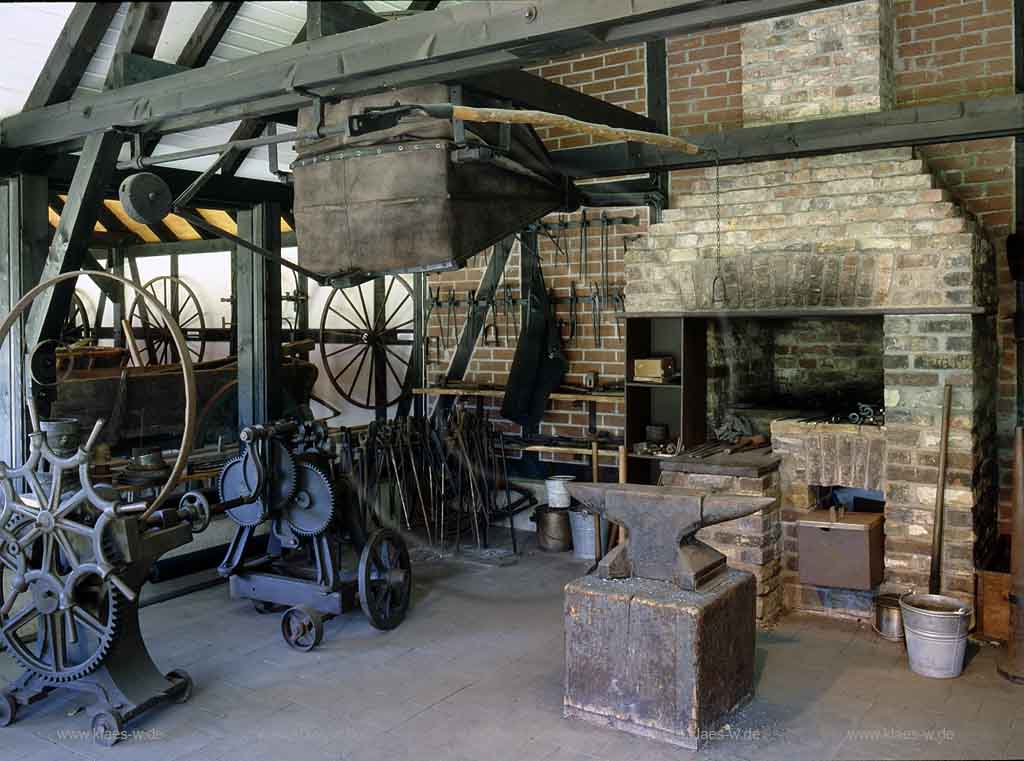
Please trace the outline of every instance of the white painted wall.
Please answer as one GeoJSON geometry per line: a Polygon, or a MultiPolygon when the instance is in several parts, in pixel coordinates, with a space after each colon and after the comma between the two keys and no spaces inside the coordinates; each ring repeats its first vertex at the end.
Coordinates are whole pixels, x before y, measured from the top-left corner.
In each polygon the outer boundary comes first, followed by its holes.
{"type": "MultiPolygon", "coordinates": [[[[230,320],[230,304],[220,301],[230,295],[230,253],[226,250],[219,253],[179,256],[179,276],[195,293],[200,302],[207,327],[219,327],[230,320]]],[[[359,425],[374,419],[374,413],[349,403],[337,392],[329,380],[319,347],[310,357],[320,372],[313,394],[343,411],[331,421],[337,425],[359,425]]],[[[365,400],[366,382],[372,382],[368,357],[359,373],[359,361],[344,369],[349,360],[359,354],[359,347],[347,348],[343,345],[330,345],[325,349],[328,354],[338,352],[326,360],[331,373],[336,375],[345,390],[353,386],[353,395],[365,400]]],[[[348,328],[363,324],[362,305],[356,290],[347,291],[351,305],[339,293],[330,303],[340,314],[328,312],[327,328],[348,328]]],[[[408,292],[397,283],[393,287],[386,306],[386,316],[394,315],[391,325],[407,324],[402,329],[408,331],[408,339],[412,340],[413,300],[404,298],[408,292]]],[[[310,282],[308,308],[310,328],[319,328],[330,290],[310,282]]],[[[147,257],[138,259],[140,277],[144,283],[155,277],[171,274],[169,257],[147,257]]],[[[99,290],[91,280],[82,277],[76,287],[93,320],[99,301],[99,290]]],[[[203,359],[214,359],[227,356],[229,346],[225,343],[207,343],[203,359]]],[[[283,328],[295,324],[295,304],[286,300],[282,304],[283,328]]],[[[373,320],[373,284],[367,282],[361,288],[368,312],[373,320]]],[[[282,273],[282,293],[294,291],[295,281],[290,270],[282,273]]],[[[412,346],[394,347],[394,352],[406,361],[410,358],[412,346]]],[[[102,325],[112,328],[113,308],[108,303],[102,325]]],[[[282,251],[284,258],[295,262],[298,249],[290,248],[282,251]]],[[[331,414],[326,407],[315,405],[314,412],[317,417],[327,417],[331,414]]],[[[396,395],[399,382],[389,374],[389,391],[396,395]]],[[[399,376],[403,376],[404,367],[392,356],[392,365],[399,376]]],[[[191,317],[191,309],[183,317],[191,317]]],[[[411,276],[406,280],[411,288],[411,276]]]]}

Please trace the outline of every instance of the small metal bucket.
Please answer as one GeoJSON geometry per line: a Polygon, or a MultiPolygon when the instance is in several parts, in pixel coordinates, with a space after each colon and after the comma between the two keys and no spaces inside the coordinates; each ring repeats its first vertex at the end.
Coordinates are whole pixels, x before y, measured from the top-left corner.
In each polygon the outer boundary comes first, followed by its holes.
{"type": "Polygon", "coordinates": [[[879,595],[875,601],[875,618],[874,629],[877,634],[885,639],[895,642],[904,642],[904,630],[899,595],[891,593],[879,595]]]}
{"type": "Polygon", "coordinates": [[[548,506],[554,508],[568,508],[571,504],[571,497],[567,488],[568,482],[574,481],[576,477],[569,475],[562,475],[546,478],[545,483],[548,506]]]}
{"type": "Polygon", "coordinates": [[[555,508],[548,506],[541,506],[536,509],[531,517],[536,521],[538,545],[541,550],[552,552],[563,552],[569,550],[572,544],[568,510],[561,508],[555,508]]]}
{"type": "MultiPolygon", "coordinates": [[[[593,560],[597,557],[595,541],[596,514],[583,510],[570,510],[569,515],[574,556],[580,559],[593,560]]],[[[600,517],[601,543],[602,550],[607,546],[610,524],[603,516],[600,517]]]]}
{"type": "Polygon", "coordinates": [[[972,608],[956,598],[940,595],[917,593],[907,593],[900,597],[909,664],[912,671],[923,676],[935,678],[955,678],[962,672],[972,608]]]}

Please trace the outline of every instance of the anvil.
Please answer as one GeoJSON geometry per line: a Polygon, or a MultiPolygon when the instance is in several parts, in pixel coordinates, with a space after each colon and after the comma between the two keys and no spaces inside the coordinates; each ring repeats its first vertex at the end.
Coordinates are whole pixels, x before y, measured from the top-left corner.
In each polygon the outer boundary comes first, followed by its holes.
{"type": "Polygon", "coordinates": [[[685,590],[694,591],[727,566],[725,556],[694,537],[700,528],[753,514],[771,505],[774,498],[709,493],[688,489],[660,486],[569,482],[568,487],[571,496],[590,510],[628,528],[628,539],[606,555],[598,565],[598,575],[604,578],[643,578],[670,582],[685,590]]]}

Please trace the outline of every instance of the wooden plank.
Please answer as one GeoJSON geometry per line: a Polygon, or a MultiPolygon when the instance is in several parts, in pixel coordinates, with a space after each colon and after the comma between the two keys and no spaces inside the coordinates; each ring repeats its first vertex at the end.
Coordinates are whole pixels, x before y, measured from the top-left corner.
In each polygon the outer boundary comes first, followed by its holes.
{"type": "Polygon", "coordinates": [[[242,2],[211,2],[183,49],[177,60],[177,65],[189,68],[198,68],[206,65],[220,41],[242,6],[242,2]]]}
{"type": "Polygon", "coordinates": [[[23,110],[28,111],[68,100],[74,92],[86,67],[92,58],[119,7],[118,3],[96,2],[78,2],[72,11],[27,99],[23,110]]]}

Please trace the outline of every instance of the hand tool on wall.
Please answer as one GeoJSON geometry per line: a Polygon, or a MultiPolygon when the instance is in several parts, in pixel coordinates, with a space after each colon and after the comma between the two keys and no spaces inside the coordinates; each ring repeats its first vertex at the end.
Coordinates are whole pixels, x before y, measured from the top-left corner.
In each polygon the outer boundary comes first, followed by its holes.
{"type": "Polygon", "coordinates": [[[600,238],[601,258],[601,275],[602,297],[607,299],[609,292],[609,272],[610,224],[608,216],[606,212],[602,212],[601,219],[601,234],[600,238]]]}
{"type": "Polygon", "coordinates": [[[591,284],[591,317],[594,345],[597,349],[602,347],[602,342],[600,330],[601,316],[601,296],[599,287],[597,283],[592,281],[591,284]]]}
{"type": "Polygon", "coordinates": [[[588,222],[586,210],[582,208],[581,212],[580,231],[581,229],[580,259],[580,273],[584,279],[587,277],[589,268],[588,267],[588,222]]]}
{"type": "Polygon", "coordinates": [[[569,311],[569,335],[566,344],[575,346],[576,340],[578,313],[578,305],[579,299],[577,294],[575,281],[571,281],[570,286],[569,311]]]}
{"type": "Polygon", "coordinates": [[[610,298],[614,313],[614,319],[615,337],[617,341],[621,341],[623,337],[621,333],[621,322],[626,318],[625,307],[624,289],[618,288],[612,291],[610,298]]]}

